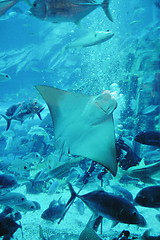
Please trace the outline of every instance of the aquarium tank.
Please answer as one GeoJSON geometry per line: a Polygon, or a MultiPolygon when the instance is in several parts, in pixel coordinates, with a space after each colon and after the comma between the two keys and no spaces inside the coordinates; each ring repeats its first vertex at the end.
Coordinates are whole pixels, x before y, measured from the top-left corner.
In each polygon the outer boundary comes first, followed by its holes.
{"type": "Polygon", "coordinates": [[[157,210],[160,206],[160,0],[34,0],[21,1],[17,0],[0,0],[0,239],[9,240],[13,238],[17,240],[127,240],[135,239],[140,240],[160,239],[160,214],[157,210]]]}

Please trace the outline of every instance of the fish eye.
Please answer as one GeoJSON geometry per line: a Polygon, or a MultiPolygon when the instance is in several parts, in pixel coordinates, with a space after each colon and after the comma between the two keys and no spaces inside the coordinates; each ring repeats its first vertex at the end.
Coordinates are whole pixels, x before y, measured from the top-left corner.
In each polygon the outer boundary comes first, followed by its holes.
{"type": "Polygon", "coordinates": [[[37,5],[36,1],[35,3],[34,1],[33,6],[36,7],[37,5]]]}
{"type": "Polygon", "coordinates": [[[26,165],[25,167],[24,165],[24,169],[27,169],[26,165]]]}
{"type": "Polygon", "coordinates": [[[8,78],[9,76],[10,75],[6,75],[4,76],[8,78]]]}
{"type": "Polygon", "coordinates": [[[106,31],[109,32],[109,30],[106,31]]]}
{"type": "Polygon", "coordinates": [[[133,215],[136,216],[137,214],[138,213],[134,212],[133,215]]]}
{"type": "Polygon", "coordinates": [[[26,198],[21,198],[22,201],[26,200],[24,199],[26,198]]]}

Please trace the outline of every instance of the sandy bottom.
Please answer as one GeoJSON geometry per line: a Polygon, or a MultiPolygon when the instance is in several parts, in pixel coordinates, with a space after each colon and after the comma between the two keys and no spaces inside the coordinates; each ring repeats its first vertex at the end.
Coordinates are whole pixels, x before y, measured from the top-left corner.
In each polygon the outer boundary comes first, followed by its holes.
{"type": "MultiPolygon", "coordinates": [[[[20,221],[22,225],[23,236],[20,228],[14,235],[14,239],[23,240],[57,240],[78,240],[81,233],[85,227],[92,214],[86,205],[85,210],[83,215],[80,215],[75,204],[73,204],[60,224],[42,219],[41,216],[42,212],[47,208],[49,204],[53,199],[58,200],[61,196],[66,203],[70,196],[69,190],[64,191],[59,193],[55,193],[55,194],[51,196],[46,194],[47,193],[43,193],[36,195],[26,194],[27,199],[37,201],[41,204],[41,209],[34,212],[29,212],[25,213],[21,212],[22,214],[22,218],[20,221]],[[39,225],[42,227],[45,238],[44,239],[40,238],[39,231],[39,225]]],[[[144,208],[138,206],[137,208],[140,213],[144,216],[148,224],[147,228],[138,227],[135,225],[129,225],[121,223],[111,229],[112,221],[107,219],[103,219],[103,225],[102,227],[103,231],[101,236],[106,240],[111,240],[115,237],[119,236],[120,233],[124,230],[129,230],[132,236],[142,235],[146,229],[150,228],[154,229],[156,235],[160,234],[160,228],[158,228],[159,224],[155,216],[159,212],[155,209],[144,208]]],[[[15,190],[24,194],[25,194],[25,187],[21,187],[15,190]]],[[[132,193],[134,196],[140,189],[134,189],[134,194],[132,190],[132,193]]],[[[90,187],[87,191],[86,192],[93,191],[90,187]]]]}

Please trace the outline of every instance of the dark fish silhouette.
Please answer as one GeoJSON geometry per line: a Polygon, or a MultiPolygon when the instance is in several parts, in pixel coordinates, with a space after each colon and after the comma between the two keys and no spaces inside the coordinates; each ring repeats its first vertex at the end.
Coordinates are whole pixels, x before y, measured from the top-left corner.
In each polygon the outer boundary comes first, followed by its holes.
{"type": "Polygon", "coordinates": [[[63,204],[60,202],[60,198],[58,202],[57,202],[53,200],[50,204],[48,208],[42,213],[41,218],[46,219],[44,220],[49,220],[53,222],[58,219],[62,217],[66,209],[65,206],[65,204],[63,204]]]}
{"type": "Polygon", "coordinates": [[[160,132],[158,131],[147,131],[145,132],[141,132],[136,136],[134,140],[142,144],[153,146],[160,147],[160,132]]]}
{"type": "Polygon", "coordinates": [[[155,6],[159,9],[160,9],[160,1],[158,0],[154,2],[155,6]]]}
{"type": "Polygon", "coordinates": [[[149,229],[144,232],[142,237],[141,240],[160,240],[160,235],[156,236],[152,236],[151,234],[151,230],[153,229],[149,229]]]}
{"type": "Polygon", "coordinates": [[[0,174],[0,189],[3,188],[9,188],[14,186],[18,183],[17,182],[15,178],[14,175],[10,174],[0,174]]]}
{"type": "Polygon", "coordinates": [[[21,225],[17,224],[15,220],[14,221],[14,216],[10,215],[10,217],[8,214],[12,213],[13,209],[9,207],[6,207],[2,213],[0,213],[0,237],[4,236],[3,237],[3,240],[11,240],[9,239],[13,238],[13,234],[17,231],[18,228],[21,228],[21,225]]]}
{"type": "Polygon", "coordinates": [[[136,194],[135,202],[140,205],[144,207],[156,208],[160,208],[160,185],[155,185],[157,186],[152,186],[146,187],[139,191],[137,195],[136,194]]]}
{"type": "Polygon", "coordinates": [[[10,126],[11,122],[13,119],[21,122],[22,124],[26,118],[30,118],[31,117],[33,118],[36,113],[41,120],[41,116],[40,114],[44,108],[37,100],[30,100],[28,101],[24,101],[26,102],[19,103],[8,108],[5,115],[1,114],[1,115],[7,122],[7,126],[6,130],[8,130],[10,126]]]}
{"type": "Polygon", "coordinates": [[[68,202],[67,205],[68,205],[77,197],[81,199],[96,215],[104,217],[112,220],[115,222],[114,226],[119,223],[118,222],[130,224],[134,224],[138,225],[142,227],[146,226],[146,222],[143,216],[139,214],[139,213],[132,203],[126,199],[104,191],[94,191],[87,194],[81,195],[77,195],[74,190],[71,184],[69,182],[69,188],[71,193],[71,197],[68,202]]]}
{"type": "Polygon", "coordinates": [[[112,21],[114,21],[113,20],[108,8],[110,0],[105,0],[101,3],[99,3],[94,0],[58,0],[60,1],[54,0],[36,0],[33,4],[32,8],[30,10],[31,14],[38,18],[55,23],[64,22],[72,22],[77,23],[83,18],[98,7],[102,7],[107,17],[112,21]]]}

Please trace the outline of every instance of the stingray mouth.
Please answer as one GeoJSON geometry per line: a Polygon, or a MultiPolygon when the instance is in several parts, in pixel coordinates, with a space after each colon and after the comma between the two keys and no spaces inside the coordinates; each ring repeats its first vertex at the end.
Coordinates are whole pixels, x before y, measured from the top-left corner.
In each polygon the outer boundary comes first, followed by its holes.
{"type": "Polygon", "coordinates": [[[105,113],[107,113],[107,111],[103,108],[101,108],[103,107],[99,105],[98,102],[95,102],[98,107],[105,113]]]}

